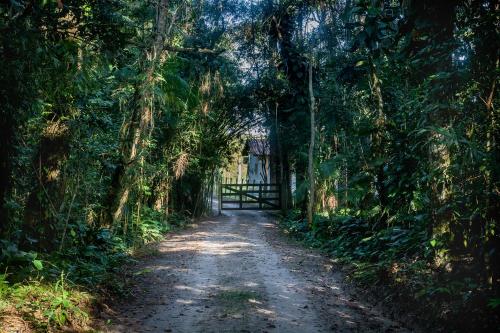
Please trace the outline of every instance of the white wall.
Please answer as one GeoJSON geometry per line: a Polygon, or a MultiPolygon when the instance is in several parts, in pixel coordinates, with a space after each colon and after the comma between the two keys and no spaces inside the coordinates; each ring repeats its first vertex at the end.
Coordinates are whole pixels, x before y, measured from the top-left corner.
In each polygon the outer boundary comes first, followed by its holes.
{"type": "Polygon", "coordinates": [[[250,154],[248,160],[248,183],[269,183],[270,180],[269,156],[264,160],[260,159],[259,156],[254,155],[250,154]],[[266,175],[265,179],[263,179],[263,175],[266,175]]]}

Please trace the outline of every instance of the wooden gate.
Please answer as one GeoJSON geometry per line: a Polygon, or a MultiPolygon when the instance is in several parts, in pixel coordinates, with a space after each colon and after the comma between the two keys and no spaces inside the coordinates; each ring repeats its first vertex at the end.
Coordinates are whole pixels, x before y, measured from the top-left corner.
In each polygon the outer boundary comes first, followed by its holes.
{"type": "Polygon", "coordinates": [[[219,211],[224,210],[277,210],[281,208],[281,188],[280,184],[250,183],[246,183],[242,184],[220,184],[219,193],[219,211]]]}

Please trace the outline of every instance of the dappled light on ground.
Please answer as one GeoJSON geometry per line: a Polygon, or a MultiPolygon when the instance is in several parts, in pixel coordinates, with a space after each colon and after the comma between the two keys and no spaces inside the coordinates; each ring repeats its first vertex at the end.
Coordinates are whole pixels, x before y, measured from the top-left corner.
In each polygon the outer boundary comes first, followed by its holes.
{"type": "Polygon", "coordinates": [[[110,332],[242,332],[313,332],[404,331],[401,326],[386,318],[367,304],[362,304],[352,298],[334,272],[333,264],[316,253],[304,250],[288,244],[281,238],[273,220],[259,213],[240,213],[204,220],[189,230],[172,236],[159,245],[160,255],[141,264],[135,269],[146,272],[140,275],[139,287],[132,303],[115,307],[117,314],[111,320],[110,332]]]}

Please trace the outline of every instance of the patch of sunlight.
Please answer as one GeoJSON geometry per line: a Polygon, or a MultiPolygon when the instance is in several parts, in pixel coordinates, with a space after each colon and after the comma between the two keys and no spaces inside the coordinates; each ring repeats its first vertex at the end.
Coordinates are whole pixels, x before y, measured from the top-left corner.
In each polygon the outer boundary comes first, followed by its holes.
{"type": "Polygon", "coordinates": [[[179,290],[190,291],[198,293],[202,293],[203,291],[202,289],[194,288],[189,286],[183,285],[175,285],[174,288],[175,289],[179,290]]]}
{"type": "Polygon", "coordinates": [[[170,265],[155,265],[153,270],[153,268],[152,267],[151,271],[158,271],[163,270],[170,271],[174,269],[176,269],[170,265]]]}
{"type": "Polygon", "coordinates": [[[269,316],[271,316],[275,315],[275,312],[268,309],[262,308],[257,308],[256,312],[262,314],[269,316]]]}
{"type": "Polygon", "coordinates": [[[184,304],[189,305],[194,303],[194,301],[193,300],[177,299],[176,298],[176,303],[184,304]]]}
{"type": "Polygon", "coordinates": [[[202,254],[219,255],[227,255],[232,254],[239,253],[245,250],[253,247],[253,245],[247,242],[225,242],[225,243],[209,241],[204,241],[202,246],[203,250],[201,252],[202,254]]]}
{"type": "Polygon", "coordinates": [[[254,304],[261,304],[263,303],[255,299],[251,298],[252,299],[248,299],[248,302],[254,304]]]}

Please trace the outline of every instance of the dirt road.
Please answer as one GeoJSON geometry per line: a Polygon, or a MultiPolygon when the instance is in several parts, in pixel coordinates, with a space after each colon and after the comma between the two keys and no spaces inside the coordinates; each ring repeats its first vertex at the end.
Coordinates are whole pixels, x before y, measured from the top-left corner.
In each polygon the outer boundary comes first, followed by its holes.
{"type": "Polygon", "coordinates": [[[289,241],[280,232],[272,219],[261,213],[247,212],[206,219],[194,227],[169,237],[159,245],[159,255],[144,261],[134,268],[140,273],[135,298],[128,304],[117,305],[106,331],[112,332],[408,332],[401,325],[381,315],[376,309],[362,302],[363,295],[354,295],[343,282],[332,261],[289,241]]]}

